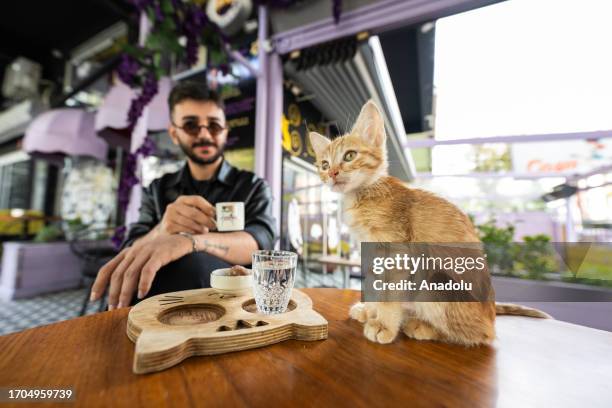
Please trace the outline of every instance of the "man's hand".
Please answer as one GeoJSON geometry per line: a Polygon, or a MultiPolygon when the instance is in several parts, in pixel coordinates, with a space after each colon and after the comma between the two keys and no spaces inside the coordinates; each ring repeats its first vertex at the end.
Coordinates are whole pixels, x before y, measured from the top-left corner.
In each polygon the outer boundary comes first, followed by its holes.
{"type": "Polygon", "coordinates": [[[192,252],[192,243],[187,239],[179,235],[163,235],[143,243],[135,242],[133,246],[124,249],[114,258],[101,268],[92,287],[90,300],[97,300],[104,293],[104,289],[110,284],[108,301],[110,310],[119,307],[129,306],[134,292],[138,289],[138,298],[143,298],[149,291],[155,276],[159,269],[169,263],[192,252]]]}
{"type": "Polygon", "coordinates": [[[201,196],[194,195],[192,196],[181,196],[175,201],[167,206],[164,214],[159,226],[159,232],[168,235],[175,234],[179,232],[188,232],[194,234],[200,234],[208,232],[215,229],[215,207],[201,196]]]}

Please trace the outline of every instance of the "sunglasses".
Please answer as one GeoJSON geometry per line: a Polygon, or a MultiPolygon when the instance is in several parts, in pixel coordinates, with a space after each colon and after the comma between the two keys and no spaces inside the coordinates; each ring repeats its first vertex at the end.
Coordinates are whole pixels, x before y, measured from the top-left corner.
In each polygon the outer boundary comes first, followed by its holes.
{"type": "Polygon", "coordinates": [[[227,128],[214,121],[207,125],[201,125],[195,121],[186,121],[183,126],[179,126],[173,123],[173,126],[184,131],[187,134],[192,137],[197,137],[200,133],[202,128],[206,129],[212,137],[215,137],[222,133],[226,129],[227,128]]]}

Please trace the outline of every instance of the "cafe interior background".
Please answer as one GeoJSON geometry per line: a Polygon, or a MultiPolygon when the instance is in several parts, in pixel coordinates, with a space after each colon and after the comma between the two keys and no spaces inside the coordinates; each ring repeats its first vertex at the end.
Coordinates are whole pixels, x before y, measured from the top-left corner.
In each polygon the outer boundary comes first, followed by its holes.
{"type": "MultiPolygon", "coordinates": [[[[12,2],[0,12],[0,233],[2,244],[0,279],[0,335],[99,311],[105,305],[86,303],[88,288],[101,264],[116,252],[113,241],[138,210],[138,190],[164,173],[175,171],[184,163],[180,151],[169,141],[166,99],[172,83],[189,79],[218,90],[225,101],[230,132],[225,158],[234,165],[264,175],[272,184],[280,235],[279,248],[299,253],[298,287],[331,287],[360,288],[359,247],[342,220],[341,197],[325,188],[317,176],[307,132],[313,130],[332,137],[347,131],[366,99],[373,98],[382,109],[386,124],[391,174],[414,187],[425,188],[451,200],[472,217],[484,242],[523,242],[530,246],[548,242],[611,242],[612,235],[612,54],[608,53],[612,29],[608,20],[610,5],[604,1],[555,1],[551,0],[461,1],[450,11],[379,30],[365,30],[324,41],[298,37],[300,27],[331,15],[340,22],[358,8],[375,6],[376,1],[294,1],[287,7],[275,7],[275,2],[178,2],[208,12],[208,37],[194,40],[187,26],[168,30],[175,2],[83,1],[60,0],[53,2],[12,2]],[[132,128],[127,114],[143,88],[157,90],[132,128]],[[136,63],[150,49],[158,71],[145,70],[136,63]],[[267,113],[274,105],[283,103],[280,118],[267,113]],[[278,40],[279,33],[294,33],[292,42],[278,40]],[[277,59],[264,55],[276,46],[277,59]]],[[[602,246],[575,276],[550,267],[534,270],[519,259],[510,259],[509,267],[493,269],[498,298],[511,285],[529,285],[543,293],[563,286],[585,300],[594,292],[612,292],[611,253],[602,246]]],[[[560,319],[612,331],[609,303],[597,303],[588,314],[580,302],[539,305],[560,319]]]]}

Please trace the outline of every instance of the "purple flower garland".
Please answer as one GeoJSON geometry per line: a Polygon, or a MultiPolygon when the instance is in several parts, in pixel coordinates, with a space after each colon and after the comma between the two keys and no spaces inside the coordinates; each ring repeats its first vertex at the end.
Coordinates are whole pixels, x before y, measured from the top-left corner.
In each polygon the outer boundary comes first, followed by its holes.
{"type": "MultiPolygon", "coordinates": [[[[139,156],[147,157],[155,153],[156,147],[152,139],[147,136],[140,147],[136,151],[127,153],[125,157],[120,181],[118,189],[118,204],[120,213],[125,215],[130,199],[131,189],[141,181],[137,176],[137,165],[139,156]]],[[[158,79],[154,72],[147,72],[139,94],[132,100],[128,112],[128,129],[132,132],[136,125],[144,109],[151,101],[158,92],[158,79]]],[[[138,86],[138,79],[141,69],[141,65],[132,55],[124,54],[117,70],[119,78],[125,83],[133,88],[138,86]]],[[[116,228],[114,236],[111,239],[116,248],[119,248],[124,238],[126,230],[124,226],[116,228]]]]}
{"type": "Polygon", "coordinates": [[[182,27],[182,31],[187,39],[186,46],[186,56],[185,61],[189,67],[193,65],[197,62],[199,43],[200,45],[200,36],[205,26],[208,22],[208,19],[205,12],[199,7],[192,7],[185,11],[185,19],[182,27]]]}
{"type": "Polygon", "coordinates": [[[332,11],[335,23],[337,24],[339,22],[342,10],[342,0],[333,0],[333,9],[332,11]]]}
{"type": "MultiPolygon", "coordinates": [[[[128,153],[125,157],[122,174],[118,190],[118,203],[121,213],[124,214],[129,204],[131,189],[140,182],[140,181],[136,174],[137,170],[138,156],[148,157],[156,152],[156,146],[153,140],[147,136],[141,146],[134,153],[128,153]]],[[[116,228],[114,235],[111,240],[117,249],[123,241],[126,230],[124,226],[116,228]]]]}

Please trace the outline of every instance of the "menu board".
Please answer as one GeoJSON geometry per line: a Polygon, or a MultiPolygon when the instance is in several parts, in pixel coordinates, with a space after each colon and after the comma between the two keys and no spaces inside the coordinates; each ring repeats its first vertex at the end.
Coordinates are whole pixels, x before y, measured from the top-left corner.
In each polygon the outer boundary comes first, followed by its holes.
{"type": "Polygon", "coordinates": [[[224,155],[227,160],[236,167],[250,171],[254,171],[255,122],[256,114],[256,78],[249,73],[245,68],[235,63],[231,66],[233,75],[223,75],[216,69],[209,70],[207,79],[208,87],[218,92],[224,101],[226,118],[229,129],[224,155]]]}
{"type": "Polygon", "coordinates": [[[255,99],[256,92],[255,79],[251,77],[247,79],[239,81],[235,86],[227,86],[221,93],[222,96],[229,95],[224,99],[225,107],[225,114],[230,131],[227,140],[227,150],[232,149],[251,148],[255,146],[255,99]]]}
{"type": "Polygon", "coordinates": [[[240,79],[234,83],[230,83],[222,85],[220,90],[225,106],[226,119],[229,127],[229,131],[226,149],[230,150],[254,147],[255,124],[256,88],[256,80],[252,77],[240,79]]]}

